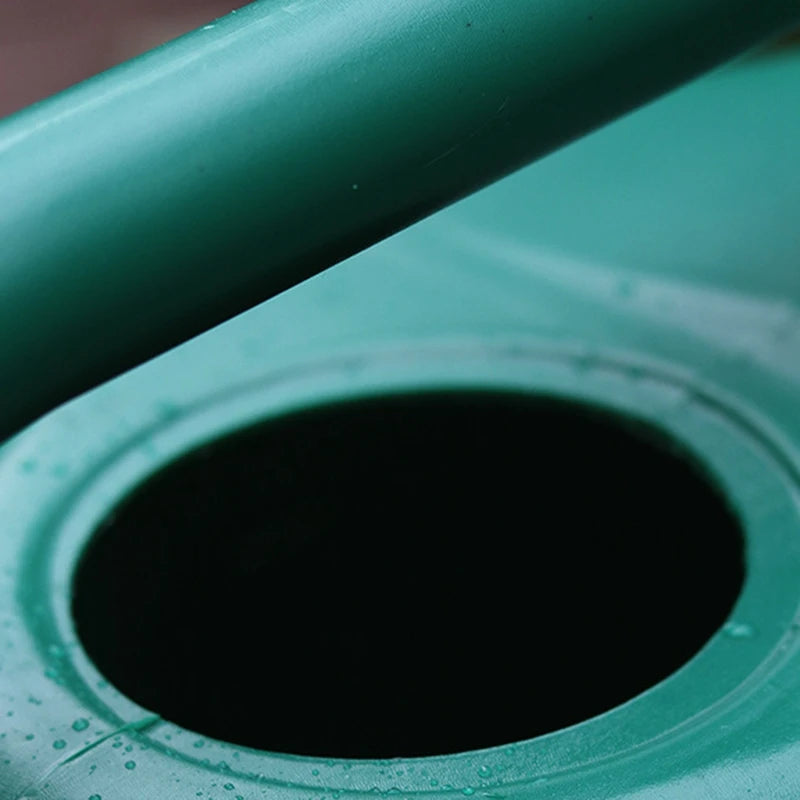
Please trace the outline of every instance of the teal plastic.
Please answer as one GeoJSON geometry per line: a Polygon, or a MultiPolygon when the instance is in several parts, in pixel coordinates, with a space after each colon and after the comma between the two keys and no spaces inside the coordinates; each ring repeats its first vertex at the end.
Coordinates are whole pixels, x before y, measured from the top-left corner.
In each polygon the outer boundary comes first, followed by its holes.
{"type": "MultiPolygon", "coordinates": [[[[800,279],[799,104],[800,56],[791,52],[726,68],[582,140],[218,328],[62,407],[7,443],[0,465],[0,797],[53,800],[279,798],[460,797],[591,800],[705,800],[740,797],[794,800],[800,793],[800,739],[796,723],[800,704],[800,416],[800,279]],[[495,388],[586,402],[647,421],[691,448],[729,499],[745,530],[745,586],[726,623],[686,665],[650,689],[606,713],[538,738],[452,755],[379,761],[296,757],[239,747],[182,730],[117,692],[96,670],[75,635],[70,606],[72,571],[95,527],[131,489],[183,452],[256,421],[345,398],[456,388],[495,388]]],[[[500,648],[478,630],[474,646],[500,648]]],[[[225,632],[209,631],[212,646],[225,632]]]]}
{"type": "Polygon", "coordinates": [[[512,0],[407,0],[389,5],[373,0],[263,0],[0,123],[0,347],[0,434],[3,438],[66,399],[259,302],[606,121],[733,56],[800,17],[799,0],[539,0],[534,4],[512,0]]]}

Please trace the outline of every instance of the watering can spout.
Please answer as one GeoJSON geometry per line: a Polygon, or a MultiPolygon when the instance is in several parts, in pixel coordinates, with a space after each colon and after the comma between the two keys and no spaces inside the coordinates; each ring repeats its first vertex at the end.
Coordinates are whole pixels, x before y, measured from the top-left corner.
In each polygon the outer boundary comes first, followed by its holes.
{"type": "Polygon", "coordinates": [[[412,0],[394,5],[367,0],[263,0],[3,121],[0,134],[0,438],[9,435],[55,405],[273,295],[719,63],[798,20],[800,0],[572,0],[492,0],[412,0]]]}

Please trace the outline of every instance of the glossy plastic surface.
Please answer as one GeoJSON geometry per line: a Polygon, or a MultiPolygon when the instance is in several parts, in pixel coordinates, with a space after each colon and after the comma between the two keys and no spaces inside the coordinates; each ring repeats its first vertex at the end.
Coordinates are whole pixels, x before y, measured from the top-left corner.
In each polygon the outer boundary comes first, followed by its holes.
{"type": "MultiPolygon", "coordinates": [[[[800,485],[800,275],[800,184],[795,167],[800,159],[800,57],[790,54],[730,67],[648,107],[55,412],[6,444],[0,462],[0,796],[74,800],[270,798],[443,797],[653,800],[794,800],[800,793],[800,622],[800,517],[797,498],[800,485]],[[335,400],[419,389],[487,387],[557,395],[614,409],[657,425],[695,452],[730,499],[745,528],[747,577],[729,621],[684,668],[624,705],[576,725],[530,741],[448,756],[377,762],[291,757],[236,747],[183,730],[117,693],[93,667],[77,638],[69,610],[72,569],[95,525],[139,482],[188,449],[258,420],[335,400]]],[[[209,647],[224,641],[225,630],[211,630],[209,647]]],[[[252,637],[263,639],[269,626],[257,625],[252,637]]],[[[475,647],[494,646],[478,631],[475,647]]],[[[519,635],[535,638],[535,628],[523,625],[519,635]]],[[[188,598],[186,614],[202,613],[188,598]]]]}

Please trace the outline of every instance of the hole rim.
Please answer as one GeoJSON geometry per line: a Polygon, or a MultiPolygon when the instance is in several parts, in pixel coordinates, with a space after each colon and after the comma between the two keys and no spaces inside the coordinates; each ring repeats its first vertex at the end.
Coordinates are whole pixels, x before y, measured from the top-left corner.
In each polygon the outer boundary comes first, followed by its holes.
{"type": "MultiPolygon", "coordinates": [[[[535,394],[484,389],[453,392],[380,393],[354,402],[330,402],[270,417],[265,423],[237,431],[172,462],[126,497],[88,543],[73,579],[73,615],[85,649],[118,690],[162,713],[170,722],[210,738],[277,753],[358,761],[434,757],[504,746],[576,725],[632,700],[686,664],[720,628],[738,599],[744,579],[744,538],[735,512],[690,451],[657,429],[593,406],[535,394]],[[237,548],[239,526],[294,526],[318,488],[343,529],[334,550],[347,552],[333,574],[327,558],[287,553],[289,561],[252,584],[255,594],[240,601],[279,609],[317,565],[324,597],[339,595],[339,583],[362,586],[350,600],[322,611],[321,596],[297,618],[289,601],[290,631],[276,632],[279,651],[301,660],[295,668],[257,666],[242,652],[241,680],[254,689],[242,706],[236,675],[228,656],[215,663],[209,631],[224,631],[231,644],[248,642],[258,618],[237,628],[234,597],[245,576],[217,572],[237,548]],[[463,616],[453,622],[454,630],[410,641],[414,655],[409,663],[396,643],[384,652],[379,641],[364,644],[384,666],[367,672],[361,690],[351,686],[345,708],[338,702],[340,681],[351,681],[353,645],[320,642],[306,631],[321,612],[346,623],[364,615],[363,590],[401,626],[425,617],[462,584],[448,585],[449,568],[465,534],[473,544],[461,568],[480,571],[481,592],[465,591],[463,616]],[[366,503],[372,521],[395,501],[382,476],[371,488],[375,468],[404,483],[392,470],[399,450],[404,462],[439,482],[429,498],[436,529],[416,537],[416,515],[397,526],[362,524],[351,506],[366,503]],[[532,478],[561,499],[536,511],[534,519],[561,526],[562,504],[577,496],[580,507],[568,550],[516,528],[529,519],[532,478]],[[567,660],[559,670],[545,666],[536,672],[518,625],[528,626],[563,590],[569,616],[542,640],[548,653],[567,660]],[[437,575],[417,586],[421,604],[397,609],[391,600],[405,581],[403,569],[418,567],[421,547],[437,575]],[[271,487],[239,495],[252,476],[275,469],[291,500],[262,517],[271,487]],[[422,670],[407,697],[400,682],[428,654],[441,650],[447,683],[435,690],[422,670]],[[585,608],[610,580],[612,598],[601,618],[635,626],[638,646],[585,608]],[[497,533],[501,561],[487,572],[486,531],[497,521],[498,502],[513,509],[511,519],[497,533]],[[142,602],[163,609],[167,627],[140,628],[136,597],[145,575],[142,602]],[[449,505],[475,475],[481,476],[471,491],[487,496],[465,516],[449,505]],[[471,635],[459,625],[496,627],[493,646],[475,640],[453,663],[453,655],[471,635]],[[477,696],[505,695],[506,715],[482,714],[472,705],[477,696]],[[641,557],[600,550],[588,561],[576,551],[593,548],[599,534],[641,557]],[[336,448],[319,454],[323,468],[306,463],[306,444],[321,438],[336,448]],[[351,463],[344,454],[345,489],[329,476],[340,474],[338,448],[354,445],[360,455],[351,463]],[[438,702],[452,710],[414,735],[414,728],[438,702]],[[201,597],[206,586],[215,588],[196,613],[185,618],[185,597],[201,597]],[[176,523],[180,529],[168,563],[160,541],[176,523]],[[191,510],[193,493],[215,499],[201,516],[191,510]],[[551,569],[537,570],[542,558],[552,558],[563,579],[548,585],[551,569]],[[596,653],[592,691],[582,692],[590,653],[596,653]],[[131,655],[120,662],[126,623],[134,630],[131,655]],[[693,553],[691,562],[671,556],[670,538],[693,553]],[[517,622],[504,628],[507,603],[520,609],[517,622]],[[209,560],[194,550],[219,547],[221,533],[227,545],[209,560]],[[398,719],[385,730],[372,714],[383,697],[381,719],[398,719]],[[611,467],[616,477],[607,482],[608,453],[625,452],[611,467]],[[230,502],[247,509],[231,529],[230,502]],[[296,697],[288,706],[268,700],[275,692],[296,697]],[[654,537],[667,537],[653,552],[639,549],[654,537]],[[195,699],[207,694],[214,708],[202,713],[195,699]],[[207,665],[193,668],[196,656],[210,647],[207,665]],[[508,449],[525,440],[520,456],[507,461],[508,449]],[[488,463],[498,464],[499,484],[484,469],[488,463]],[[461,452],[462,443],[470,431],[483,431],[461,452]],[[530,454],[541,465],[524,478],[530,454]],[[188,554],[202,578],[182,566],[188,554]],[[155,660],[136,661],[143,650],[156,654],[155,660]],[[374,585],[359,572],[365,567],[378,579],[374,585]],[[162,564],[161,572],[149,573],[154,556],[162,564]],[[360,562],[365,547],[378,562],[360,562]],[[362,492],[384,498],[375,507],[362,492]],[[270,707],[272,720],[266,724],[262,707],[270,707]],[[482,524],[473,528],[473,514],[482,514],[482,524]],[[595,525],[595,504],[605,509],[595,525]],[[282,586],[265,592],[264,580],[282,586]],[[326,668],[320,652],[335,660],[326,668]],[[660,507],[669,518],[658,525],[660,507]],[[300,664],[313,664],[311,675],[300,664]]],[[[339,529],[314,515],[300,528],[325,531],[313,544],[324,551],[339,529]]],[[[385,618],[368,615],[367,629],[385,629],[385,618]]]]}
{"type": "MultiPolygon", "coordinates": [[[[785,537],[795,537],[800,525],[790,486],[799,486],[798,469],[776,435],[724,396],[660,365],[617,356],[546,350],[516,346],[495,348],[438,348],[355,356],[303,367],[204,399],[165,424],[139,433],[117,452],[107,455],[75,492],[56,519],[47,583],[58,588],[50,609],[53,625],[72,652],[71,690],[103,716],[125,720],[146,718],[149,712],[113,690],[101,695],[94,687],[104,680],[78,643],[69,609],[68,587],[83,546],[107,511],[145,477],[189,450],[278,413],[365,395],[422,390],[496,389],[528,392],[607,408],[612,414],[634,416],[679,440],[706,469],[739,518],[745,540],[746,579],[730,619],[782,620],[765,635],[737,641],[718,631],[692,659],[661,682],[619,706],[577,724],[516,744],[447,755],[400,759],[400,763],[416,767],[418,776],[439,764],[446,764],[451,788],[500,785],[497,780],[476,782],[474,767],[476,757],[489,766],[514,754],[520,771],[506,769],[501,785],[536,782],[553,773],[619,758],[631,750],[708,725],[778,669],[788,649],[785,642],[796,622],[800,584],[770,600],[774,608],[765,608],[759,597],[769,578],[760,553],[762,538],[774,539],[776,519],[764,520],[764,492],[782,503],[785,537]],[[730,468],[734,454],[749,461],[749,469],[730,468]],[[734,651],[737,666],[718,679],[719,666],[730,667],[734,651]],[[694,687],[701,671],[705,676],[703,692],[694,687]],[[544,763],[550,767],[538,775],[530,766],[544,763]],[[653,726],[655,708],[661,721],[653,726]]],[[[241,754],[240,778],[260,774],[260,783],[314,790],[334,788],[342,792],[365,781],[380,790],[417,794],[442,792],[419,778],[399,780],[380,767],[388,762],[319,758],[273,753],[234,746],[164,723],[157,734],[143,736],[149,747],[172,759],[203,766],[191,742],[200,737],[224,756],[234,750],[241,754]],[[350,775],[312,777],[312,767],[327,768],[342,766],[350,775]],[[182,736],[182,743],[164,742],[165,728],[182,736]]],[[[800,565],[800,552],[791,556],[800,565]]]]}

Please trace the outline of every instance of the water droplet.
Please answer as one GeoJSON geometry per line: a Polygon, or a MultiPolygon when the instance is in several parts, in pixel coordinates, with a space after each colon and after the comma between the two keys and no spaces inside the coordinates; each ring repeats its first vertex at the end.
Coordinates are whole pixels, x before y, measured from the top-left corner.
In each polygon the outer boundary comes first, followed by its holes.
{"type": "Polygon", "coordinates": [[[126,770],[134,770],[136,767],[136,762],[134,761],[129,761],[125,762],[124,766],[126,770]]]}
{"type": "Polygon", "coordinates": [[[201,739],[194,742],[193,747],[197,749],[203,748],[205,743],[204,740],[201,739]]]}
{"type": "Polygon", "coordinates": [[[436,779],[431,779],[430,782],[429,781],[431,787],[435,787],[439,785],[439,781],[436,779]]]}
{"type": "Polygon", "coordinates": [[[234,789],[235,788],[234,784],[230,783],[226,783],[223,787],[225,790],[230,791],[234,789]]]}
{"type": "Polygon", "coordinates": [[[466,796],[470,796],[474,795],[475,791],[474,788],[470,787],[464,787],[462,790],[462,794],[466,796]]]}
{"type": "Polygon", "coordinates": [[[162,401],[156,404],[156,411],[161,418],[168,420],[172,419],[180,415],[181,411],[180,406],[169,401],[162,401]]]}
{"type": "Polygon", "coordinates": [[[87,799],[90,800],[102,800],[102,799],[101,795],[97,794],[93,794],[87,799]]]}
{"type": "Polygon", "coordinates": [[[319,769],[312,769],[312,775],[314,776],[318,776],[320,773],[319,769]]]}
{"type": "Polygon", "coordinates": [[[62,739],[59,739],[54,741],[52,745],[54,749],[59,750],[64,749],[66,746],[66,741],[62,739]]]}
{"type": "Polygon", "coordinates": [[[597,366],[597,356],[586,348],[576,354],[573,360],[573,365],[575,370],[580,373],[588,372],[597,366]]]}
{"type": "Polygon", "coordinates": [[[202,30],[210,30],[214,28],[216,26],[213,24],[210,24],[203,26],[202,30]]]}
{"type": "Polygon", "coordinates": [[[113,748],[116,749],[121,748],[123,745],[122,741],[115,741],[112,745],[113,748]]]}
{"type": "Polygon", "coordinates": [[[27,741],[31,741],[35,738],[34,735],[35,734],[29,734],[25,736],[25,740],[27,741]]]}
{"type": "Polygon", "coordinates": [[[493,773],[492,769],[487,765],[483,765],[478,768],[478,773],[480,777],[486,779],[491,777],[493,773]]]}
{"type": "Polygon", "coordinates": [[[89,727],[89,721],[85,718],[79,718],[74,721],[72,725],[72,729],[77,732],[81,732],[85,730],[89,727]]]}
{"type": "Polygon", "coordinates": [[[748,624],[731,621],[723,625],[723,632],[732,638],[737,639],[748,639],[754,636],[755,632],[752,626],[748,624]]]}
{"type": "Polygon", "coordinates": [[[127,753],[129,753],[133,751],[133,746],[129,744],[129,745],[126,746],[124,750],[127,753]]]}

